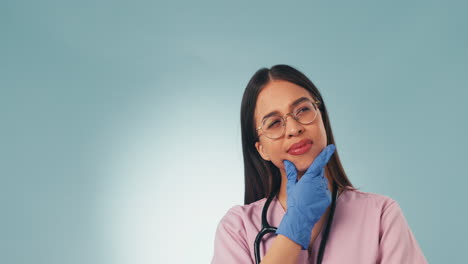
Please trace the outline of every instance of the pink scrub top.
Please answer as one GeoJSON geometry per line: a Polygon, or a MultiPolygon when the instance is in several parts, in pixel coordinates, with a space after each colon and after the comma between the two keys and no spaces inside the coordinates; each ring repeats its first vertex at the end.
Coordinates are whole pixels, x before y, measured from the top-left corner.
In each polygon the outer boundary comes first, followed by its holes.
{"type": "MultiPolygon", "coordinates": [[[[386,196],[357,190],[347,189],[337,197],[335,212],[322,262],[329,264],[340,264],[345,263],[368,264],[383,263],[402,264],[406,263],[417,264],[428,263],[405,218],[401,209],[396,201],[386,196]]],[[[247,205],[237,205],[230,208],[218,224],[214,241],[214,253],[211,264],[250,263],[255,263],[254,248],[254,241],[261,228],[261,213],[267,198],[265,198],[247,205]]],[[[285,213],[283,208],[277,198],[274,198],[269,207],[267,219],[271,226],[278,227],[285,213]]],[[[297,263],[316,263],[317,256],[322,236],[322,231],[312,244],[311,254],[308,250],[301,250],[297,263]]],[[[272,232],[264,236],[260,245],[260,253],[261,259],[270,247],[276,235],[272,232]]],[[[324,223],[322,230],[326,227],[324,223]]]]}

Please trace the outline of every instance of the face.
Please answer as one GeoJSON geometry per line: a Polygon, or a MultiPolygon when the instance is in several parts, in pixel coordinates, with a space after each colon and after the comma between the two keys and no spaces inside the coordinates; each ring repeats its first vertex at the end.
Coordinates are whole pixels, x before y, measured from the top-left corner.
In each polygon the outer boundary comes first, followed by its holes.
{"type": "MultiPolygon", "coordinates": [[[[271,139],[262,134],[262,130],[258,130],[259,141],[255,143],[255,147],[263,159],[270,161],[279,168],[283,176],[285,173],[283,160],[288,160],[295,164],[298,171],[298,177],[304,173],[312,163],[315,158],[326,146],[327,141],[326,132],[323,124],[321,112],[317,109],[318,113],[314,121],[310,124],[304,125],[296,121],[290,115],[286,116],[286,127],[283,136],[276,139],[271,139]],[[304,139],[309,139],[313,142],[311,148],[306,152],[300,155],[293,155],[287,152],[291,145],[304,139]]],[[[276,110],[283,116],[287,113],[294,111],[295,107],[290,105],[297,99],[304,97],[310,98],[311,101],[316,101],[307,90],[293,83],[281,80],[275,80],[267,84],[260,93],[257,99],[255,113],[255,128],[261,127],[263,117],[269,113],[276,110]]]]}

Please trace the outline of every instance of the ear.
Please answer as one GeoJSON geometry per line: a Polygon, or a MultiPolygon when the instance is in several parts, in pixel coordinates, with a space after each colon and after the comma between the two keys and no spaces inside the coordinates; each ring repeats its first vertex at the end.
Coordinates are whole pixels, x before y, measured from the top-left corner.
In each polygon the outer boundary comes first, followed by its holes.
{"type": "Polygon", "coordinates": [[[270,161],[269,155],[268,155],[264,149],[263,145],[258,141],[256,143],[255,141],[255,146],[261,157],[265,160],[270,161]]]}

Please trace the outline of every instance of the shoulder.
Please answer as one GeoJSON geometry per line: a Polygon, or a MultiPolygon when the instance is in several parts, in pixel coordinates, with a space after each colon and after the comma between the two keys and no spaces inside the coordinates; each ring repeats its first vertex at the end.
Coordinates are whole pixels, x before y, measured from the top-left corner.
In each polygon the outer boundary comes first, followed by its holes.
{"type": "Polygon", "coordinates": [[[241,223],[251,222],[254,219],[261,216],[261,212],[264,205],[266,201],[266,198],[264,198],[246,205],[235,205],[230,208],[221,219],[221,223],[227,225],[232,225],[237,226],[241,223]]]}
{"type": "Polygon", "coordinates": [[[217,241],[231,241],[224,244],[236,243],[241,244],[246,251],[248,248],[249,242],[252,238],[252,234],[256,234],[260,228],[261,222],[261,212],[266,199],[262,199],[247,205],[235,205],[228,209],[219,222],[216,233],[217,241]]]}
{"type": "Polygon", "coordinates": [[[374,229],[378,229],[381,236],[385,230],[394,229],[404,229],[407,224],[402,210],[396,200],[387,195],[369,192],[365,192],[360,190],[347,190],[339,200],[338,205],[341,217],[346,218],[348,222],[359,223],[366,223],[365,225],[367,229],[374,227],[374,229]]]}
{"type": "Polygon", "coordinates": [[[341,203],[358,206],[360,207],[365,206],[379,211],[384,212],[392,208],[399,208],[397,201],[391,197],[386,195],[363,191],[355,189],[347,189],[342,195],[344,196],[340,199],[341,203]]]}
{"type": "Polygon", "coordinates": [[[235,205],[228,209],[219,222],[215,235],[214,252],[212,263],[252,263],[254,256],[251,250],[252,236],[256,227],[255,223],[258,213],[258,209],[264,201],[261,200],[247,205],[235,205]]]}

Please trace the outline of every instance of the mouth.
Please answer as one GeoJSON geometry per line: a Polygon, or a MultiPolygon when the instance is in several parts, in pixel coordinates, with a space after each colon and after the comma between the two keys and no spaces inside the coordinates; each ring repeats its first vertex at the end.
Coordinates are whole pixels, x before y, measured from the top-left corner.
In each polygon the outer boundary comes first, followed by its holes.
{"type": "Polygon", "coordinates": [[[290,147],[287,152],[288,154],[295,155],[301,155],[309,151],[313,143],[312,140],[306,139],[304,139],[300,141],[290,146],[290,147]]]}

